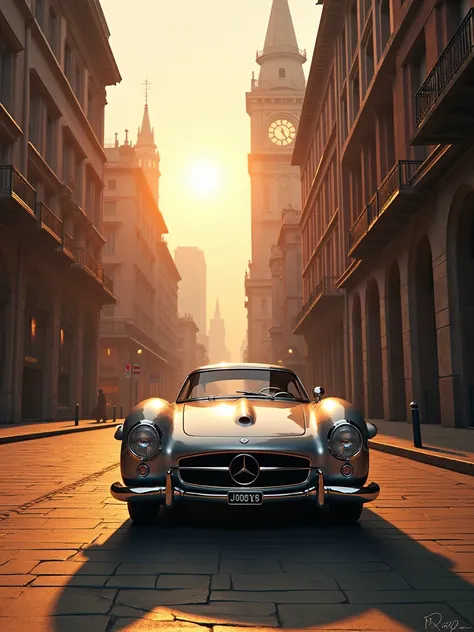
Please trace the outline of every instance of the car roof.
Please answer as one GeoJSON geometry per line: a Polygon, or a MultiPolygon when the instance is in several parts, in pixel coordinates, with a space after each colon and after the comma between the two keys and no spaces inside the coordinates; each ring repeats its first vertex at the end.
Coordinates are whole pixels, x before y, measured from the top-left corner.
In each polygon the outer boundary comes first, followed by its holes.
{"type": "Polygon", "coordinates": [[[224,363],[206,365],[196,368],[192,373],[203,370],[224,369],[247,369],[280,370],[285,370],[293,372],[292,370],[284,366],[278,364],[276,365],[269,364],[251,363],[232,363],[222,362],[224,363]]]}

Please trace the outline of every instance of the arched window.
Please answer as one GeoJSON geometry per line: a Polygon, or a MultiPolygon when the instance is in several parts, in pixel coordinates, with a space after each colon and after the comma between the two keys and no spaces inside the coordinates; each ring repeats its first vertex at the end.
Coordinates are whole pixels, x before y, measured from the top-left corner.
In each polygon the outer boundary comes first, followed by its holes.
{"type": "Polygon", "coordinates": [[[280,68],[279,71],[279,78],[281,79],[286,77],[286,72],[284,68],[280,68]]]}

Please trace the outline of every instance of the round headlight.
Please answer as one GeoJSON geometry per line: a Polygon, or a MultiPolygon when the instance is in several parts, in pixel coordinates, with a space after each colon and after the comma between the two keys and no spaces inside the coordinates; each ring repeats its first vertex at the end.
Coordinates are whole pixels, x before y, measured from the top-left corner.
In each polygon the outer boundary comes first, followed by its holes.
{"type": "Polygon", "coordinates": [[[332,453],[337,457],[343,459],[350,459],[356,456],[361,450],[363,446],[363,438],[357,427],[346,423],[335,427],[331,433],[329,439],[329,446],[332,453]]]}
{"type": "Polygon", "coordinates": [[[157,429],[150,425],[144,424],[140,424],[132,429],[128,437],[128,447],[131,453],[140,458],[148,459],[154,457],[161,447],[161,439],[157,429]]]}

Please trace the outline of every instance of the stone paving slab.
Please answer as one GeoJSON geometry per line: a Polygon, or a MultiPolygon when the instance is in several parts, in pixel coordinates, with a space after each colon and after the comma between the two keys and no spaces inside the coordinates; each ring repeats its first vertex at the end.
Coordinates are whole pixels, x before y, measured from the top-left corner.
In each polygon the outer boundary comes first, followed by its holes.
{"type": "Polygon", "coordinates": [[[116,422],[110,421],[103,423],[98,423],[94,420],[79,420],[79,425],[76,427],[74,421],[56,421],[36,423],[27,423],[11,425],[0,425],[0,445],[40,439],[58,435],[65,435],[85,432],[93,430],[101,430],[112,427],[114,428],[123,423],[124,419],[117,419],[116,422]]]}
{"type": "MultiPolygon", "coordinates": [[[[112,466],[117,455],[117,444],[111,435],[95,453],[95,441],[88,435],[52,437],[42,441],[56,443],[65,456],[63,478],[73,484],[12,513],[0,522],[0,578],[10,585],[0,586],[0,632],[40,632],[160,630],[182,629],[221,632],[266,629],[306,630],[425,630],[425,617],[440,612],[444,623],[455,621],[474,630],[474,553],[463,548],[474,547],[474,525],[467,507],[474,509],[474,478],[387,454],[373,452],[371,478],[381,484],[381,496],[363,511],[359,525],[351,528],[334,527],[300,510],[262,509],[257,518],[228,510],[220,512],[210,506],[185,514],[163,511],[157,527],[141,528],[130,525],[125,504],[110,502],[109,485],[120,476],[116,467],[91,478],[94,469],[112,466]],[[74,446],[81,444],[91,450],[92,462],[70,457],[74,446]]],[[[26,446],[41,445],[40,441],[0,447],[0,473],[7,470],[26,446]]],[[[35,491],[34,476],[41,480],[42,493],[47,487],[52,467],[44,455],[31,471],[32,495],[35,491]]]]}

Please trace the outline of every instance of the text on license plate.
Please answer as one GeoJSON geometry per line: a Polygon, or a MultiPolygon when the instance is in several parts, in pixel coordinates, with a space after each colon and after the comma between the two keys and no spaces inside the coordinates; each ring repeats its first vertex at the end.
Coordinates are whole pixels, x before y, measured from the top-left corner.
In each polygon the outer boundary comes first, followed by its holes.
{"type": "Polygon", "coordinates": [[[263,502],[263,496],[262,492],[228,492],[228,505],[261,505],[263,502]]]}

